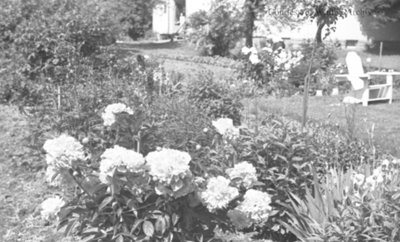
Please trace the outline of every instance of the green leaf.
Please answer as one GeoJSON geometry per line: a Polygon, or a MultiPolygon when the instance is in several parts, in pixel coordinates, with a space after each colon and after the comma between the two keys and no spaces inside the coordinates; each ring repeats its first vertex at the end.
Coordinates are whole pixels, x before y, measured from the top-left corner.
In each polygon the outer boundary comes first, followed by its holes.
{"type": "Polygon", "coordinates": [[[143,219],[140,219],[136,220],[132,227],[131,232],[129,233],[133,234],[138,227],[142,224],[144,220],[143,219]]]}
{"type": "Polygon", "coordinates": [[[144,232],[146,236],[151,237],[154,235],[154,227],[152,223],[148,221],[144,221],[142,226],[143,232],[144,232]]]}
{"type": "Polygon", "coordinates": [[[165,233],[166,229],[166,223],[163,217],[161,217],[157,219],[155,223],[155,229],[156,233],[161,234],[161,235],[165,233]]]}
{"type": "Polygon", "coordinates": [[[179,219],[179,216],[178,215],[174,213],[172,216],[172,222],[174,226],[176,225],[179,219]]]}
{"type": "Polygon", "coordinates": [[[123,235],[119,235],[117,239],[116,238],[116,242],[124,242],[124,238],[123,235]]]}
{"type": "Polygon", "coordinates": [[[103,208],[107,206],[110,202],[112,202],[114,198],[111,196],[106,197],[104,200],[103,200],[99,206],[99,210],[103,210],[103,208]]]}

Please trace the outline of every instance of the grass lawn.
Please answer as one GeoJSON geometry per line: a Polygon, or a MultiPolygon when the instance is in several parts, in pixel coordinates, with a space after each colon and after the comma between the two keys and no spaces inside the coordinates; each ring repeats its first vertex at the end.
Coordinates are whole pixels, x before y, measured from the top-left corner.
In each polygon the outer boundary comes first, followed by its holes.
{"type": "Polygon", "coordinates": [[[62,234],[55,232],[55,225],[50,225],[40,218],[39,207],[40,203],[50,195],[59,192],[54,189],[49,189],[44,181],[44,169],[45,161],[43,155],[28,148],[26,140],[29,131],[28,127],[28,123],[25,117],[20,115],[17,108],[8,106],[0,105],[0,171],[2,175],[2,182],[0,182],[0,218],[0,241],[7,241],[36,242],[40,241],[47,242],[67,242],[74,241],[69,238],[63,238],[62,234]]]}
{"type": "MultiPolygon", "coordinates": [[[[360,105],[354,106],[355,116],[354,123],[356,128],[354,130],[356,137],[367,140],[371,137],[371,129],[374,125],[373,140],[378,149],[384,150],[395,156],[400,157],[400,90],[396,90],[392,104],[383,103],[371,104],[367,107],[360,105]]],[[[276,99],[277,98],[267,98],[249,99],[243,100],[246,112],[254,115],[258,111],[259,120],[267,113],[272,113],[281,114],[289,118],[302,121],[302,110],[303,96],[292,96],[292,97],[276,99]]],[[[337,125],[339,125],[345,132],[349,126],[346,117],[346,110],[351,113],[352,107],[341,103],[343,96],[330,97],[325,96],[323,97],[310,97],[309,102],[308,118],[337,125]]]]}
{"type": "MultiPolygon", "coordinates": [[[[380,61],[379,55],[370,53],[360,50],[355,50],[361,58],[364,66],[365,66],[367,70],[370,69],[376,69],[380,67],[387,69],[391,69],[395,70],[400,71],[400,55],[391,55],[387,54],[383,55],[381,60],[380,61]],[[366,60],[367,58],[371,58],[371,62],[369,64],[366,60]]],[[[340,63],[345,64],[345,60],[346,54],[350,51],[352,50],[349,49],[341,49],[337,51],[337,53],[338,58],[337,63],[340,63]]]]}

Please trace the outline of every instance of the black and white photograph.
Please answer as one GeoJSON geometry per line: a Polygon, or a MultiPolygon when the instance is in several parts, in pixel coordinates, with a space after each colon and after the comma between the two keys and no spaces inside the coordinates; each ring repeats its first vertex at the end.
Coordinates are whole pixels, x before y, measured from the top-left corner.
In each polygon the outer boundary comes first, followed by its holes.
{"type": "Polygon", "coordinates": [[[0,0],[0,172],[0,242],[400,242],[400,0],[49,0],[0,0]]]}

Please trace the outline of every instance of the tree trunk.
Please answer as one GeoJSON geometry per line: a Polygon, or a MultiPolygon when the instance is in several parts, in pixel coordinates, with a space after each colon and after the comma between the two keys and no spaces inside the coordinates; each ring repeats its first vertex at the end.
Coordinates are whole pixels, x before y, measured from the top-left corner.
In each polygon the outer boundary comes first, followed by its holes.
{"type": "Polygon", "coordinates": [[[315,38],[317,43],[317,44],[321,44],[322,42],[322,31],[325,25],[325,22],[321,22],[318,26],[318,27],[315,38]]]}
{"type": "Polygon", "coordinates": [[[257,0],[246,0],[245,3],[244,10],[245,8],[245,37],[246,43],[245,43],[247,47],[252,47],[253,45],[253,38],[254,22],[256,17],[255,10],[255,6],[257,2],[257,0]]]}

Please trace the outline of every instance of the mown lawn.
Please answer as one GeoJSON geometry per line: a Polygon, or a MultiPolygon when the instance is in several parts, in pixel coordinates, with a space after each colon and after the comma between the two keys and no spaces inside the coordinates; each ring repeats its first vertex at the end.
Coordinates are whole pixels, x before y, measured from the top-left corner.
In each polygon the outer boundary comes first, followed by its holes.
{"type": "MultiPolygon", "coordinates": [[[[310,97],[308,115],[310,119],[317,120],[324,122],[328,122],[335,125],[339,125],[344,131],[348,131],[353,122],[355,126],[354,133],[356,137],[366,140],[373,138],[374,144],[377,148],[384,150],[395,156],[400,157],[400,90],[396,88],[394,96],[393,104],[381,103],[371,104],[367,107],[359,105],[352,106],[341,103],[344,95],[333,97],[326,96],[322,97],[310,97]],[[351,117],[354,109],[355,115],[354,122],[351,117]]],[[[302,121],[302,114],[303,96],[294,96],[286,98],[269,98],[247,99],[243,100],[246,112],[253,115],[257,113],[260,120],[266,113],[274,113],[283,115],[289,118],[302,121]]]]}
{"type": "Polygon", "coordinates": [[[56,232],[54,225],[47,224],[40,217],[39,208],[39,204],[51,194],[58,193],[53,189],[49,189],[47,185],[44,181],[44,169],[45,163],[44,156],[28,147],[27,138],[29,134],[29,124],[26,118],[19,113],[16,107],[0,105],[0,171],[2,175],[2,182],[0,182],[0,241],[42,242],[53,242],[58,241],[69,242],[74,240],[67,238],[63,238],[62,234],[56,232]]]}

